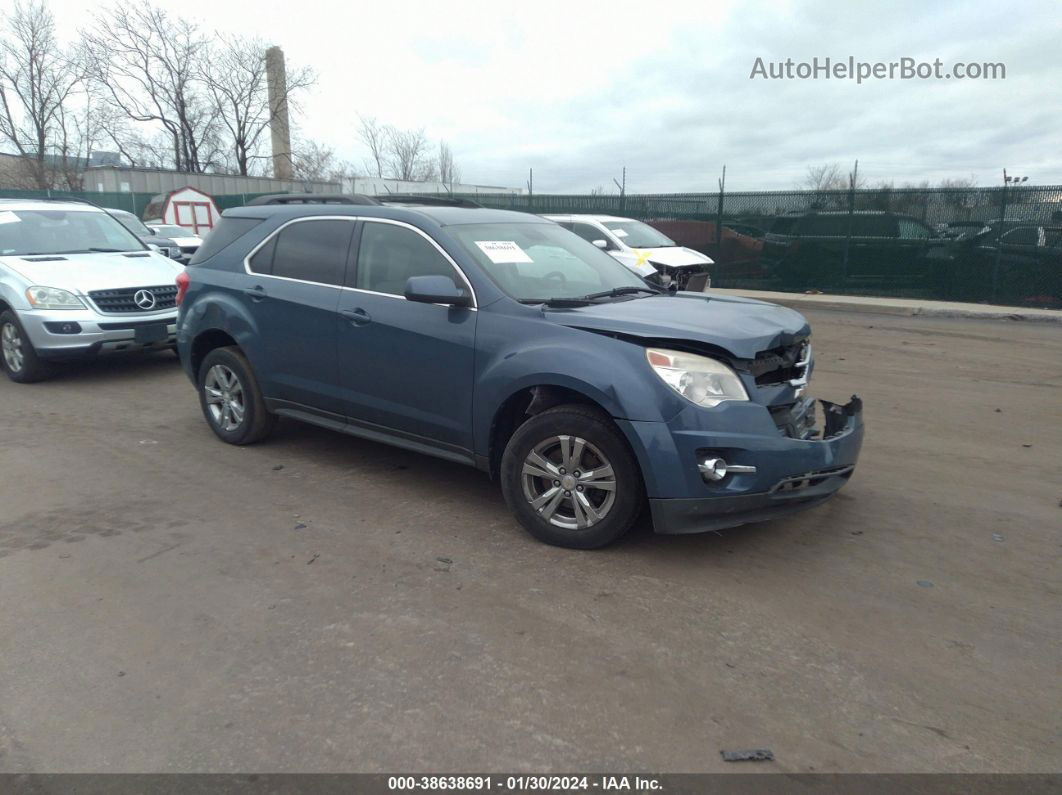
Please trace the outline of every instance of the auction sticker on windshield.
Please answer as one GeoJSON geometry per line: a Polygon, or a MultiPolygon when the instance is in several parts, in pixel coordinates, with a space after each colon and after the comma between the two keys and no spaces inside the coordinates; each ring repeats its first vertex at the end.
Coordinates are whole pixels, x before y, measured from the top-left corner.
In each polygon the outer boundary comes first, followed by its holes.
{"type": "Polygon", "coordinates": [[[14,223],[18,223],[21,219],[11,211],[0,211],[0,224],[14,223]]]}
{"type": "Polygon", "coordinates": [[[475,241],[478,246],[494,264],[523,263],[532,263],[533,261],[527,254],[515,241],[475,241]]]}

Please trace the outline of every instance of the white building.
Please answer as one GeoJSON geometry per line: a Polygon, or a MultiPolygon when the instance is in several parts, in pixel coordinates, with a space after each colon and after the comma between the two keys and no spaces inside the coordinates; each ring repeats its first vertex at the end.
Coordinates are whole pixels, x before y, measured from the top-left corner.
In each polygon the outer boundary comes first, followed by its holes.
{"type": "Polygon", "coordinates": [[[488,194],[505,194],[520,195],[524,193],[524,188],[517,188],[459,183],[428,182],[412,181],[384,178],[362,177],[348,177],[342,179],[342,192],[348,194],[358,194],[371,196],[392,194],[447,195],[451,194],[472,195],[479,193],[488,194]]]}

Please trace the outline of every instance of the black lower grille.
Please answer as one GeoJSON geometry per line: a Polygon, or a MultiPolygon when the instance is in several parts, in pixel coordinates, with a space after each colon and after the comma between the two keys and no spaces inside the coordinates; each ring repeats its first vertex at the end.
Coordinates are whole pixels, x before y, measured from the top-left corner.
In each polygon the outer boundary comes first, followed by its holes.
{"type": "Polygon", "coordinates": [[[140,287],[92,291],[87,294],[101,313],[110,314],[140,313],[175,308],[176,302],[177,286],[164,286],[140,287]],[[147,294],[154,300],[152,304],[143,293],[147,294]],[[139,304],[137,298],[139,294],[140,300],[139,304]]]}

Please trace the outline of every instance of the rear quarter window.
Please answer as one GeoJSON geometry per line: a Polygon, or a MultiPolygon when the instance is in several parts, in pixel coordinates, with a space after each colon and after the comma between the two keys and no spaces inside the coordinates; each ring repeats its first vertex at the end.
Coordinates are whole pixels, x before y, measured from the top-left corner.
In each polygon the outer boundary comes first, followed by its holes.
{"type": "Polygon", "coordinates": [[[210,258],[227,247],[263,221],[263,218],[237,217],[230,217],[222,216],[212,230],[207,232],[202,243],[189,262],[189,266],[194,266],[210,258]]]}

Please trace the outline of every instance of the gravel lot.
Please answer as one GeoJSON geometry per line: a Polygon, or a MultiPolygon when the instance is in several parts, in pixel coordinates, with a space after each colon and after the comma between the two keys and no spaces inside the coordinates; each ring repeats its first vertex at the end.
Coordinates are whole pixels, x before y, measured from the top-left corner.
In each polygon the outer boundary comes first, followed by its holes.
{"type": "Polygon", "coordinates": [[[495,487],[477,471],[286,421],[263,445],[240,449],[217,442],[203,421],[192,389],[171,355],[96,362],[34,387],[0,383],[0,771],[727,771],[720,748],[770,747],[776,761],[737,767],[759,771],[1056,771],[1062,768],[1060,553],[1062,549],[1062,329],[1048,324],[912,318],[813,311],[818,363],[811,394],[842,401],[855,391],[864,398],[867,433],[861,464],[850,484],[830,504],[785,520],[695,537],[657,537],[643,527],[617,546],[593,553],[541,546],[517,528],[495,487]]]}

